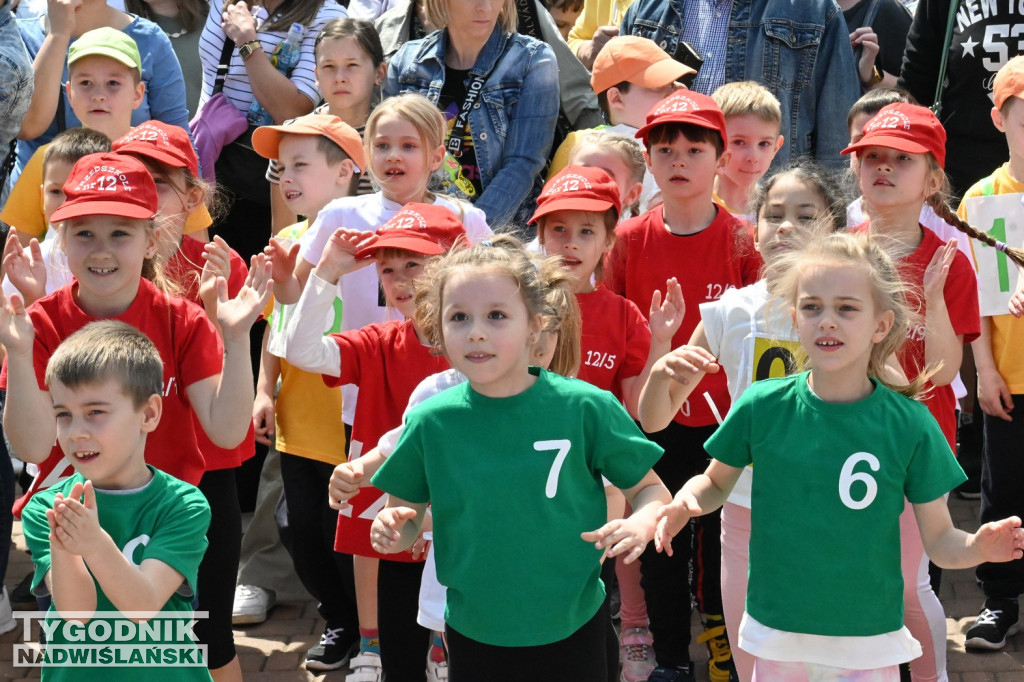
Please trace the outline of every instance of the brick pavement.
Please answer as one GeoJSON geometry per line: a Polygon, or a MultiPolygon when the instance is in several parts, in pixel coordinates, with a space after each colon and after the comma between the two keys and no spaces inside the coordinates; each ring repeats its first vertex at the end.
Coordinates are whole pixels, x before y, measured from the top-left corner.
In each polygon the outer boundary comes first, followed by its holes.
{"type": "MultiPolygon", "coordinates": [[[[303,654],[318,638],[323,626],[313,603],[308,601],[282,604],[276,607],[268,621],[259,625],[236,629],[235,638],[247,682],[307,682],[313,680],[328,682],[343,682],[345,670],[315,676],[300,669],[303,654]]],[[[971,571],[945,571],[940,597],[947,615],[950,682],[1024,682],[1024,633],[1012,637],[1004,651],[980,654],[964,652],[963,633],[973,620],[982,602],[982,596],[971,571]]],[[[12,644],[20,640],[20,629],[0,637],[0,679],[31,678],[39,676],[34,670],[12,667],[12,644]]],[[[19,524],[15,526],[16,549],[12,551],[6,584],[11,590],[30,569],[30,563],[25,553],[19,524]]],[[[954,499],[949,503],[955,524],[967,530],[976,530],[977,503],[954,499]]],[[[706,656],[701,647],[694,646],[692,652],[695,660],[704,661],[706,656]]],[[[698,680],[707,681],[706,668],[698,675],[698,680]]]]}

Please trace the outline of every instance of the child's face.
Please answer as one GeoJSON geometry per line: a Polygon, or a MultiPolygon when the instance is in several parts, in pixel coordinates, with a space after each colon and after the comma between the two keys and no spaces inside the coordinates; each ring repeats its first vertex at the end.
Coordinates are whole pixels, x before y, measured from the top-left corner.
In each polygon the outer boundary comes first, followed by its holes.
{"type": "Polygon", "coordinates": [[[722,175],[738,187],[752,187],[764,176],[782,143],[778,124],[766,121],[754,115],[740,115],[727,118],[728,148],[730,152],[730,159],[723,169],[722,175]]]}
{"type": "Polygon", "coordinates": [[[143,83],[135,83],[133,71],[114,59],[98,55],[90,55],[74,62],[69,68],[68,96],[71,107],[84,126],[102,132],[113,139],[123,136],[130,130],[132,112],[142,103],[145,87],[143,83]]]}
{"type": "Polygon", "coordinates": [[[198,207],[202,200],[202,191],[196,187],[188,187],[187,174],[184,168],[164,169],[142,160],[153,178],[158,194],[158,211],[162,233],[169,248],[176,249],[180,242],[188,215],[198,207]]]}
{"type": "Polygon", "coordinates": [[[48,223],[52,214],[65,200],[63,186],[71,172],[74,163],[58,159],[46,163],[43,174],[43,181],[41,186],[43,201],[43,211],[48,223]]]}
{"type": "Polygon", "coordinates": [[[389,113],[380,116],[371,143],[371,170],[385,197],[400,204],[423,200],[430,174],[439,167],[444,155],[444,146],[439,146],[435,149],[427,149],[418,131],[410,121],[389,113]]]}
{"type": "Polygon", "coordinates": [[[371,58],[353,36],[323,40],[317,48],[316,63],[316,82],[331,111],[355,126],[363,123],[369,112],[374,88],[383,79],[386,69],[384,63],[375,68],[371,58]],[[351,122],[343,114],[358,113],[351,122]]]}
{"type": "Polygon", "coordinates": [[[63,245],[68,257],[69,269],[78,281],[77,295],[79,302],[86,311],[96,317],[108,316],[99,313],[111,310],[122,311],[127,309],[136,296],[144,260],[156,254],[156,240],[146,221],[113,216],[99,215],[75,218],[65,221],[62,236],[63,245]]]}
{"type": "Polygon", "coordinates": [[[826,215],[827,209],[824,198],[811,186],[803,182],[791,174],[787,173],[775,181],[762,206],[758,218],[755,246],[765,257],[791,248],[786,238],[796,229],[807,229],[818,217],[826,215]]]}
{"type": "Polygon", "coordinates": [[[673,93],[682,86],[677,83],[671,83],[659,88],[649,88],[633,84],[624,92],[616,88],[617,97],[609,97],[609,111],[612,115],[611,124],[624,124],[637,128],[642,127],[646,122],[646,116],[655,105],[673,93]]]}
{"type": "Polygon", "coordinates": [[[544,223],[541,235],[541,242],[547,255],[561,257],[563,264],[572,275],[575,281],[574,287],[577,292],[591,290],[590,280],[598,264],[613,245],[605,225],[605,219],[602,213],[564,210],[551,213],[543,218],[544,223]]]}
{"type": "Polygon", "coordinates": [[[150,478],[144,457],[146,435],[154,430],[159,422],[161,410],[161,397],[154,394],[138,409],[116,379],[109,378],[101,382],[84,384],[71,388],[57,382],[50,386],[57,426],[57,439],[63,451],[77,471],[99,488],[108,489],[130,489],[140,487],[150,478]]]}
{"type": "Polygon", "coordinates": [[[554,20],[561,35],[564,40],[568,39],[569,33],[583,9],[575,11],[570,10],[565,7],[557,8],[552,7],[548,10],[554,20]]]}
{"type": "Polygon", "coordinates": [[[866,202],[876,209],[890,209],[922,202],[939,188],[939,183],[931,169],[926,154],[911,153],[880,146],[870,146],[859,150],[860,171],[859,175],[861,192],[866,202]]]}
{"type": "Polygon", "coordinates": [[[643,190],[643,184],[632,180],[632,175],[624,160],[616,153],[606,150],[595,144],[587,144],[575,148],[570,159],[569,165],[578,165],[588,167],[597,167],[606,171],[615,181],[623,208],[627,207],[636,202],[643,190]]]}
{"type": "Polygon", "coordinates": [[[661,191],[664,198],[680,200],[707,198],[710,203],[713,194],[714,182],[718,170],[726,165],[730,155],[727,151],[720,157],[716,157],[716,146],[710,142],[700,142],[690,141],[685,135],[679,134],[674,141],[652,144],[649,152],[645,152],[648,167],[661,191]]]}
{"type": "Polygon", "coordinates": [[[343,161],[333,165],[329,163],[325,154],[318,148],[319,136],[309,135],[283,135],[279,147],[279,161],[281,165],[280,184],[279,188],[286,204],[293,213],[310,217],[315,216],[329,201],[346,195],[351,178],[351,172],[341,174],[343,161]]]}
{"type": "MultiPolygon", "coordinates": [[[[854,116],[851,122],[849,132],[851,145],[859,142],[863,135],[863,129],[866,124],[874,115],[862,112],[854,116]]],[[[859,165],[857,161],[858,152],[855,151],[850,154],[850,162],[851,168],[855,173],[859,173],[859,165]]]]}
{"type": "Polygon", "coordinates": [[[450,274],[446,283],[441,308],[442,330],[445,352],[452,366],[465,374],[474,390],[488,397],[508,397],[522,392],[531,385],[528,370],[534,344],[541,333],[540,315],[531,315],[526,307],[516,281],[504,273],[478,269],[463,269],[450,274]]]}
{"type": "Polygon", "coordinates": [[[865,377],[873,346],[885,339],[892,325],[893,311],[877,311],[867,268],[848,265],[812,264],[804,266],[799,278],[795,308],[792,313],[801,343],[815,372],[852,385],[865,377]]]}
{"type": "Polygon", "coordinates": [[[423,255],[410,252],[400,254],[378,255],[377,260],[378,275],[387,304],[396,309],[406,318],[410,318],[415,312],[416,308],[414,300],[414,280],[422,274],[427,257],[423,255]]]}

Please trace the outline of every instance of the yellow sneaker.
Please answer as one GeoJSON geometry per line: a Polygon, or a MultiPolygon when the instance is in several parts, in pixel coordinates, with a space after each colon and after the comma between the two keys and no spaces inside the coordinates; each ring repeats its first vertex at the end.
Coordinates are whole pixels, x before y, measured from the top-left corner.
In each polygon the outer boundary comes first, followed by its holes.
{"type": "Polygon", "coordinates": [[[708,668],[710,682],[738,682],[738,678],[732,658],[731,649],[726,630],[723,615],[704,615],[704,632],[697,637],[697,642],[706,644],[709,653],[708,668]]]}

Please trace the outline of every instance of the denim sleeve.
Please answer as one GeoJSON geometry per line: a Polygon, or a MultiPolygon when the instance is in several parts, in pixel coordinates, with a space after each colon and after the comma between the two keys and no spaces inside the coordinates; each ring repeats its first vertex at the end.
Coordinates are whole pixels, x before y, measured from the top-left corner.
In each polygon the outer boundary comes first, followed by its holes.
{"type": "Polygon", "coordinates": [[[10,142],[15,138],[20,128],[21,123],[30,103],[33,90],[33,79],[32,62],[9,8],[9,4],[5,4],[0,10],[0,158],[6,156],[10,142]]]}
{"type": "Polygon", "coordinates": [[[833,16],[827,19],[818,57],[815,66],[816,115],[814,124],[815,158],[821,163],[834,170],[840,170],[846,162],[840,153],[848,144],[848,132],[844,124],[849,110],[862,93],[846,26],[841,14],[837,9],[833,16]]]}
{"type": "Polygon", "coordinates": [[[552,145],[559,106],[558,68],[553,51],[545,43],[536,51],[527,67],[519,99],[508,112],[508,130],[500,169],[495,173],[474,205],[486,213],[489,225],[499,230],[510,222],[522,202],[527,199],[552,145]]]}
{"type": "Polygon", "coordinates": [[[162,34],[151,40],[148,46],[151,52],[147,57],[151,60],[151,73],[147,87],[147,93],[150,118],[172,125],[177,125],[189,131],[189,118],[186,100],[184,79],[179,63],[168,38],[162,34]]]}
{"type": "Polygon", "coordinates": [[[623,17],[620,27],[619,35],[632,35],[633,26],[637,12],[637,8],[641,4],[641,0],[636,0],[629,7],[623,17]]]}

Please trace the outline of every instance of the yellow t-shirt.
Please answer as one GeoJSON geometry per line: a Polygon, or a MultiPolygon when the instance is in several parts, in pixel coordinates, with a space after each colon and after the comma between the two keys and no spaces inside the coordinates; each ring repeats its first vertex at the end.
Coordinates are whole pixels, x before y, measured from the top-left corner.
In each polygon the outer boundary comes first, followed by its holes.
{"type": "MultiPolygon", "coordinates": [[[[991,316],[991,348],[996,367],[1012,394],[1024,394],[1024,354],[1020,353],[1024,345],[1024,318],[1017,318],[1010,314],[991,316]]],[[[997,169],[990,177],[995,194],[1024,194],[1024,183],[1018,182],[1010,175],[1008,162],[997,169]]],[[[986,178],[973,185],[964,195],[964,200],[983,195],[982,185],[990,179],[986,178]]],[[[966,208],[962,200],[957,212],[962,219],[966,219],[966,208]]]]}
{"type": "Polygon", "coordinates": [[[579,49],[585,41],[592,39],[597,29],[601,26],[608,25],[619,26],[625,14],[634,0],[586,0],[583,10],[568,34],[567,42],[574,55],[578,53],[579,49]]]}
{"type": "MultiPolygon", "coordinates": [[[[346,461],[347,446],[342,418],[342,394],[340,388],[330,388],[325,385],[320,375],[299,370],[281,358],[281,381],[275,409],[276,443],[278,451],[335,465],[346,461]]],[[[294,306],[284,306],[273,302],[273,312],[268,318],[271,336],[283,333],[288,307],[294,310],[294,306]]],[[[298,240],[308,228],[308,221],[303,221],[282,230],[276,237],[298,240]]],[[[341,319],[341,300],[336,298],[334,322],[324,334],[340,331],[341,319]]]]}
{"type": "MultiPolygon", "coordinates": [[[[42,185],[43,181],[43,159],[49,143],[39,147],[29,160],[11,191],[7,202],[0,214],[0,220],[16,229],[21,233],[42,240],[47,228],[47,223],[43,209],[42,185]]],[[[190,234],[209,227],[213,222],[205,203],[187,216],[184,234],[190,234]]]]}

